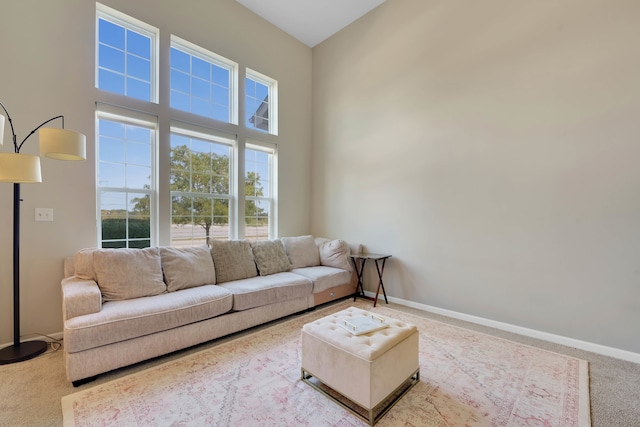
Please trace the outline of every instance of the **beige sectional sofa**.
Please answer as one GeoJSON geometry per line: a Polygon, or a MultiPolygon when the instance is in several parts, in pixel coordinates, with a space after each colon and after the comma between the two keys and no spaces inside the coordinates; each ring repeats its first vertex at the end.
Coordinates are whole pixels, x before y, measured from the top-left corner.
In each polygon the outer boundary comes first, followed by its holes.
{"type": "Polygon", "coordinates": [[[64,333],[64,350],[67,378],[77,385],[92,379],[99,374],[204,342],[317,306],[354,293],[356,280],[349,259],[350,248],[344,241],[301,236],[252,242],[246,240],[213,241],[210,247],[156,247],[141,249],[84,249],[65,261],[65,277],[62,282],[64,333]]]}

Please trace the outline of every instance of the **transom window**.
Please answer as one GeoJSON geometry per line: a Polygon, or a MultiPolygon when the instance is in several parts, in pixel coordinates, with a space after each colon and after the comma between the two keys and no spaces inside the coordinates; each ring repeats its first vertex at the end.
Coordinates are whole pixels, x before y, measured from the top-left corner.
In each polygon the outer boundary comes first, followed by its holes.
{"type": "Polygon", "coordinates": [[[277,107],[277,82],[270,78],[253,70],[247,69],[245,81],[245,103],[246,127],[255,129],[264,132],[277,135],[277,107]]]}
{"type": "Polygon", "coordinates": [[[180,110],[189,112],[221,121],[231,123],[237,123],[237,116],[234,112],[234,98],[235,86],[233,82],[233,77],[237,64],[176,37],[172,37],[171,58],[171,76],[170,80],[171,94],[171,107],[180,110]]]}
{"type": "Polygon", "coordinates": [[[124,19],[122,14],[105,6],[98,4],[97,9],[97,24],[96,87],[102,90],[119,94],[146,101],[156,102],[156,48],[157,29],[130,18],[124,19]]]}

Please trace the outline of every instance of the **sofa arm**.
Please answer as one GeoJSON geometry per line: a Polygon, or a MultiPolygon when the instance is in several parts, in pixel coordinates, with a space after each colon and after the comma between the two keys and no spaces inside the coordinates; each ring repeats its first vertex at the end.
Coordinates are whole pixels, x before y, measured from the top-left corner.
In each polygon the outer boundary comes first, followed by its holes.
{"type": "Polygon", "coordinates": [[[97,313],[101,311],[102,301],[102,296],[100,290],[95,281],[86,279],[82,279],[72,276],[62,280],[61,284],[62,288],[63,310],[63,314],[64,320],[70,319],[79,316],[93,313],[97,313]]]}

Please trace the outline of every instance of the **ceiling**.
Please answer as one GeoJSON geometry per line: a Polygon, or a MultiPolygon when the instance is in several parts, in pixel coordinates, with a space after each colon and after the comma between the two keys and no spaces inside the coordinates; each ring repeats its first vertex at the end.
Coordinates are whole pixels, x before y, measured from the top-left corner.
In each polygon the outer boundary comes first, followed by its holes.
{"type": "Polygon", "coordinates": [[[236,1],[308,46],[313,47],[326,39],[384,2],[386,0],[236,0],[236,1]]]}

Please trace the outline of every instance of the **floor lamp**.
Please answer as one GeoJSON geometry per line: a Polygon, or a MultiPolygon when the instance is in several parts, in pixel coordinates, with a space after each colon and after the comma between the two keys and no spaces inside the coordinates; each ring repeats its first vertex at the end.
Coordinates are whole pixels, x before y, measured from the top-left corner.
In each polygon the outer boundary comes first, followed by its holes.
{"type": "MultiPolygon", "coordinates": [[[[13,183],[14,189],[13,218],[13,304],[14,344],[0,349],[0,365],[14,363],[30,359],[45,352],[48,346],[48,342],[36,340],[20,342],[20,281],[19,268],[20,216],[20,183],[41,183],[40,156],[21,154],[20,150],[29,137],[39,130],[40,148],[40,154],[50,158],[61,160],[86,160],[86,137],[82,134],[64,129],[64,116],[56,116],[42,123],[33,130],[18,144],[11,117],[4,105],[0,103],[11,129],[13,148],[13,152],[0,152],[0,182],[13,183]],[[42,127],[58,118],[62,119],[62,129],[42,127]]],[[[0,114],[0,146],[2,146],[5,123],[5,116],[0,114]]]]}

